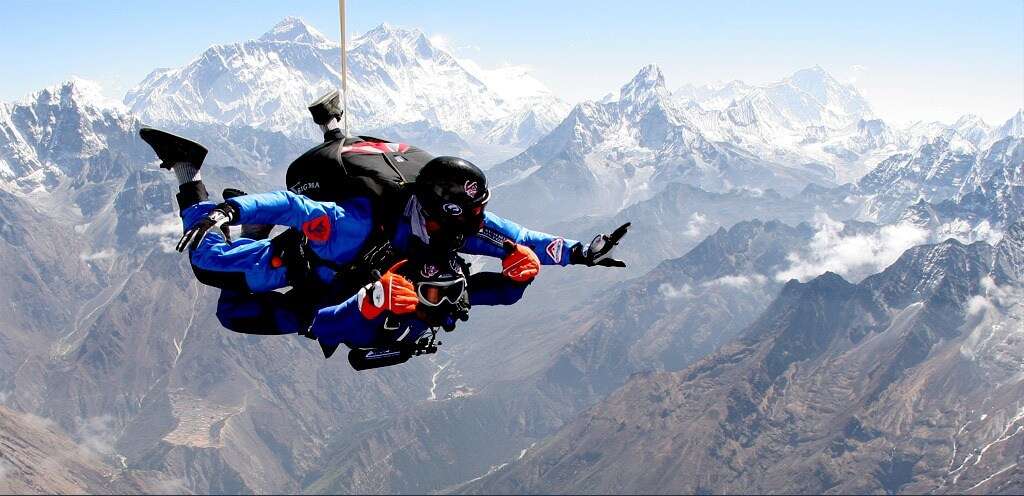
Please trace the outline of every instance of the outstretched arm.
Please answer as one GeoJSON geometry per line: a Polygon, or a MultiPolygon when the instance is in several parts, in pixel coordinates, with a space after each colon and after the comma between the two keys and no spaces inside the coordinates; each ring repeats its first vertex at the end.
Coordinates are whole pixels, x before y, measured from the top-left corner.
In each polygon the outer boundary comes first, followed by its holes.
{"type": "Polygon", "coordinates": [[[525,246],[531,249],[537,256],[542,265],[570,265],[571,250],[581,242],[525,228],[516,223],[489,212],[485,212],[484,225],[481,230],[467,241],[462,251],[467,254],[482,255],[503,258],[508,254],[504,245],[505,241],[511,241],[516,244],[525,246]]]}

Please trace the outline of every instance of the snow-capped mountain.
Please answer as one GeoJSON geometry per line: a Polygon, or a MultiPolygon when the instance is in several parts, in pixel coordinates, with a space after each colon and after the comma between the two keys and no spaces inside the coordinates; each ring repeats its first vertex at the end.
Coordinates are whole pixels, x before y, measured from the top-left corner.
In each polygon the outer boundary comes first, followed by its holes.
{"type": "Polygon", "coordinates": [[[955,196],[941,201],[927,201],[923,198],[906,209],[901,219],[926,227],[935,232],[968,240],[983,239],[999,239],[1003,228],[1024,216],[1024,139],[1006,138],[995,143],[989,148],[977,154],[972,167],[955,196]]]}
{"type": "Polygon", "coordinates": [[[862,215],[867,218],[886,221],[898,216],[904,208],[922,199],[929,201],[942,201],[956,196],[975,164],[977,151],[971,143],[956,133],[949,131],[911,152],[894,155],[886,159],[857,183],[859,192],[869,197],[862,215]]]}
{"type": "Polygon", "coordinates": [[[952,130],[975,145],[980,146],[989,138],[992,128],[978,116],[973,114],[967,114],[958,119],[951,127],[952,130]]]}
{"type": "Polygon", "coordinates": [[[681,88],[675,98],[687,115],[710,140],[733,143],[764,159],[792,165],[818,163],[833,169],[836,178],[841,182],[856,178],[874,163],[869,163],[881,154],[890,154],[898,150],[895,137],[881,130],[886,125],[873,119],[870,105],[854,87],[839,82],[820,66],[801,70],[780,81],[761,86],[751,86],[735,81],[711,93],[696,92],[689,87],[681,88]]]}
{"type": "MultiPolygon", "coordinates": [[[[451,54],[433,44],[422,31],[383,24],[351,40],[349,48],[349,97],[350,125],[357,131],[423,122],[442,131],[452,131],[469,140],[485,140],[526,145],[551,128],[553,121],[561,118],[566,106],[524,70],[487,71],[474,65],[470,71],[451,54]]],[[[290,16],[256,40],[212,47],[182,68],[156,70],[126,96],[125,103],[146,122],[183,125],[195,122],[239,124],[301,136],[317,137],[318,132],[306,113],[307,103],[339,84],[339,46],[299,19],[290,16]]]]}
{"type": "Polygon", "coordinates": [[[800,70],[779,82],[755,89],[729,108],[737,122],[752,122],[765,127],[786,127],[794,130],[814,126],[824,126],[830,128],[842,128],[871,116],[870,107],[866,101],[855,89],[836,80],[819,65],[811,68],[800,70]]]}
{"type": "Polygon", "coordinates": [[[723,110],[731,105],[737,100],[749,94],[755,88],[742,81],[735,80],[727,82],[719,82],[700,85],[695,85],[689,83],[678,88],[671,94],[682,106],[690,102],[695,102],[702,108],[708,110],[723,110]]]}
{"type": "Polygon", "coordinates": [[[1024,110],[1020,110],[999,127],[992,130],[987,139],[992,142],[1001,140],[1008,137],[1024,137],[1024,110]]]}
{"type": "Polygon", "coordinates": [[[1008,137],[980,149],[954,129],[947,128],[941,135],[909,152],[895,155],[885,160],[857,183],[854,195],[863,206],[857,216],[868,220],[891,222],[901,219],[952,235],[966,235],[966,239],[974,239],[974,232],[980,229],[982,235],[992,228],[1014,222],[1024,211],[1024,138],[1008,137]]]}
{"type": "Polygon", "coordinates": [[[698,186],[709,191],[724,191],[735,187],[776,188],[781,191],[796,192],[810,182],[831,184],[832,174],[822,166],[791,166],[765,160],[729,142],[710,140],[688,114],[677,107],[665,85],[664,76],[658,67],[649,64],[623,86],[615,98],[581,103],[550,133],[520,155],[492,169],[493,181],[507,189],[499,196],[518,199],[513,207],[528,219],[557,207],[564,215],[613,213],[623,207],[649,197],[669,182],[681,182],[698,186]]]}
{"type": "Polygon", "coordinates": [[[965,114],[952,124],[947,124],[935,121],[929,122],[919,121],[911,124],[899,131],[902,140],[906,145],[908,149],[917,147],[943,136],[948,136],[952,133],[969,142],[979,149],[986,149],[996,142],[1008,137],[1024,138],[1024,110],[1020,110],[1003,123],[995,127],[991,126],[979,117],[973,114],[965,114]]]}
{"type": "Polygon", "coordinates": [[[0,104],[0,184],[7,184],[21,190],[45,189],[53,187],[63,178],[76,176],[89,171],[91,165],[109,164],[113,159],[111,149],[124,148],[133,122],[131,117],[101,97],[97,85],[79,78],[33,93],[23,102],[0,104]]]}
{"type": "Polygon", "coordinates": [[[559,98],[540,81],[533,76],[528,67],[508,65],[492,69],[485,69],[469,59],[460,59],[459,64],[484,83],[487,87],[501,98],[509,114],[497,120],[484,136],[484,141],[497,144],[525,146],[531,144],[551,130],[569,113],[570,106],[559,98]]]}

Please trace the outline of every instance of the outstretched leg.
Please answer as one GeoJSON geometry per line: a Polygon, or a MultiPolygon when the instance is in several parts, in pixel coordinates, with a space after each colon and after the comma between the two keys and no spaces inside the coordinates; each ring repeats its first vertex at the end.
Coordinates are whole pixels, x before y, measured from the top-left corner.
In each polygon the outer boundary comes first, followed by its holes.
{"type": "Polygon", "coordinates": [[[141,128],[140,137],[151,146],[161,161],[160,167],[174,172],[179,184],[179,191],[177,198],[179,209],[183,212],[188,208],[201,202],[208,200],[209,195],[201,179],[200,169],[207,154],[208,150],[200,144],[164,131],[151,128],[141,128]]]}
{"type": "MultiPolygon", "coordinates": [[[[164,131],[145,127],[140,130],[140,136],[154,151],[161,162],[160,167],[172,171],[179,182],[179,191],[176,196],[178,206],[186,228],[203,216],[214,206],[209,200],[209,194],[201,179],[200,170],[208,150],[198,143],[164,131]]],[[[212,270],[208,268],[200,267],[193,263],[192,268],[197,279],[204,284],[218,288],[245,291],[249,290],[244,272],[221,270],[212,270]]],[[[195,259],[190,252],[190,259],[195,259]]],[[[227,242],[226,235],[223,241],[227,242]]]]}

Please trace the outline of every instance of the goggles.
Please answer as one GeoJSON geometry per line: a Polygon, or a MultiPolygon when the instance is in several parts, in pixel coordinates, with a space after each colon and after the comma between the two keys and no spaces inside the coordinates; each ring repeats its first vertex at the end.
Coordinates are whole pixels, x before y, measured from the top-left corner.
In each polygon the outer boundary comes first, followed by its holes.
{"type": "Polygon", "coordinates": [[[455,304],[461,300],[465,293],[467,284],[465,278],[461,277],[457,279],[449,281],[427,281],[416,283],[416,291],[419,301],[424,305],[431,307],[436,307],[446,303],[451,304],[455,304]]]}

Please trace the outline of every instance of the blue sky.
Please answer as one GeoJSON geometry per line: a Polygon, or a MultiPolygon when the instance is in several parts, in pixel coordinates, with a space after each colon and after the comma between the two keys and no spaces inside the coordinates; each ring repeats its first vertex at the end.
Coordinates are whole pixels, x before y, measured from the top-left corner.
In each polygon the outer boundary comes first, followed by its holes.
{"type": "MultiPolygon", "coordinates": [[[[1024,0],[859,2],[790,1],[786,2],[580,1],[517,0],[510,2],[349,0],[349,32],[359,33],[382,22],[423,29],[430,36],[443,40],[461,57],[471,58],[486,67],[509,63],[533,66],[536,76],[569,102],[595,98],[618,88],[646,62],[662,66],[671,89],[688,82],[739,79],[753,83],[777,80],[800,68],[819,64],[843,81],[854,81],[882,117],[903,122],[916,119],[949,121],[964,113],[974,112],[996,125],[1024,104],[1024,0]]],[[[155,67],[181,66],[212,44],[234,42],[258,36],[287,14],[300,16],[332,38],[337,38],[337,1],[196,0],[129,2],[110,0],[77,1],[3,0],[0,51],[4,77],[0,79],[0,100],[12,100],[74,75],[99,81],[110,96],[120,96],[155,67]]]]}

